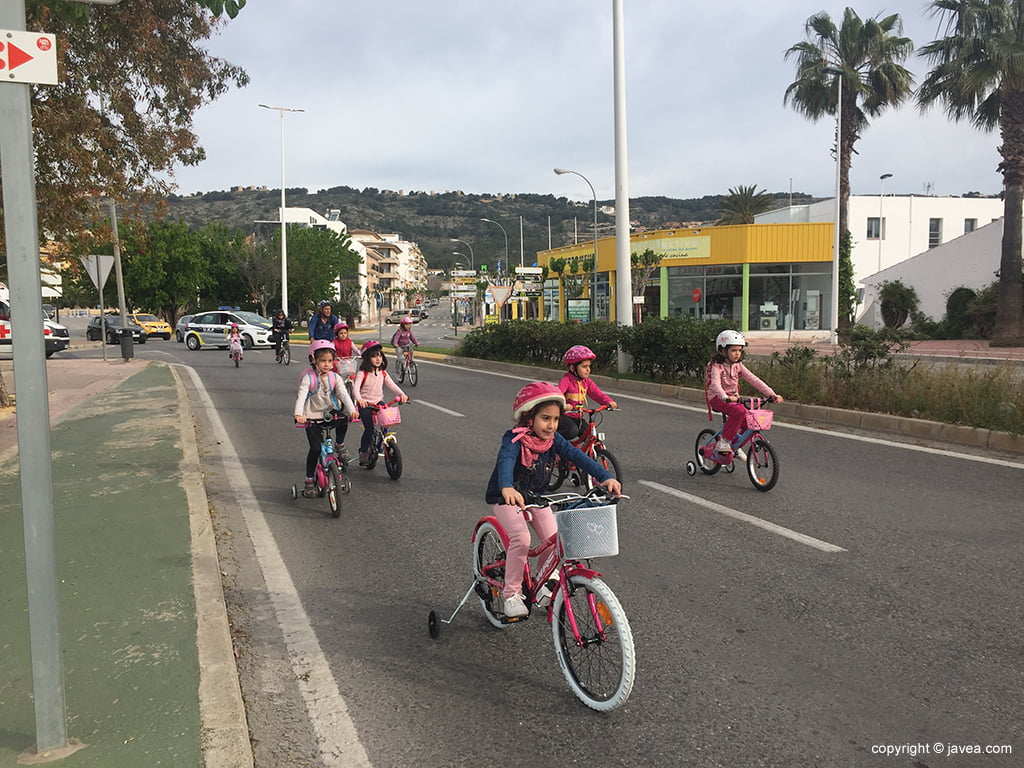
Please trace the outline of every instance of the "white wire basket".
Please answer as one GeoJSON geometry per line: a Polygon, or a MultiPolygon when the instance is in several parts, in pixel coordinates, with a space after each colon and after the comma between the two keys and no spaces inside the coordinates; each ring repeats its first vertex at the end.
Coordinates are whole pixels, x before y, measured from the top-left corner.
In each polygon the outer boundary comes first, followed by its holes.
{"type": "Polygon", "coordinates": [[[618,555],[617,518],[615,505],[580,507],[555,511],[556,522],[559,536],[562,542],[564,554],[567,559],[583,559],[618,555]]]}

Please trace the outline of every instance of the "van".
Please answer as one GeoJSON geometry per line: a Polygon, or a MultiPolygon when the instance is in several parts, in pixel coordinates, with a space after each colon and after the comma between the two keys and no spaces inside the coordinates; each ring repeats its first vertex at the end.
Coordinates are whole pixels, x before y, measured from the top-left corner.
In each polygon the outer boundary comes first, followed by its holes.
{"type": "MultiPolygon", "coordinates": [[[[51,357],[54,353],[65,350],[69,347],[70,335],[66,327],[53,321],[43,312],[41,320],[45,344],[45,354],[47,358],[51,357]]],[[[10,291],[4,283],[0,283],[0,346],[12,345],[12,331],[10,317],[10,291]]]]}

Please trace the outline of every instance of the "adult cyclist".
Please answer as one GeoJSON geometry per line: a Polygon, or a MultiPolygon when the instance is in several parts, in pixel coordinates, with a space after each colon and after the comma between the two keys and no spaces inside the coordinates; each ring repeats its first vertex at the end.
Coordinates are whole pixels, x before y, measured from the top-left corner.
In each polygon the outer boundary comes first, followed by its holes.
{"type": "Polygon", "coordinates": [[[282,341],[290,336],[293,325],[289,318],[287,318],[283,309],[278,309],[272,321],[271,335],[275,345],[275,354],[278,362],[281,358],[282,341]]]}
{"type": "Polygon", "coordinates": [[[311,317],[308,325],[309,337],[310,340],[325,340],[333,342],[335,335],[335,326],[340,322],[339,318],[333,315],[331,302],[327,300],[321,300],[318,304],[318,310],[316,314],[311,317]]]}

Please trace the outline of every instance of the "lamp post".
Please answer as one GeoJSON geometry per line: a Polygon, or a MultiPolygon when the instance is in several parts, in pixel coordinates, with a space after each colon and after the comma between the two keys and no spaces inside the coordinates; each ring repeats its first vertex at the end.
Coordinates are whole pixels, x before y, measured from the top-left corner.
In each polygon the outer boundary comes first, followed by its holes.
{"type": "Polygon", "coordinates": [[[878,260],[877,271],[881,272],[882,266],[882,241],[884,229],[883,224],[884,220],[882,215],[884,195],[884,181],[892,176],[891,172],[880,175],[880,191],[879,214],[878,245],[878,260]]]}
{"type": "Polygon", "coordinates": [[[503,232],[505,245],[505,260],[506,270],[509,269],[508,237],[507,232],[503,226],[499,222],[486,218],[481,218],[481,221],[488,222],[497,225],[501,230],[503,232]]]}
{"type": "Polygon", "coordinates": [[[451,243],[452,242],[465,244],[469,250],[470,266],[471,269],[475,269],[475,261],[472,246],[468,242],[455,238],[450,238],[451,243]]]}
{"type": "Polygon", "coordinates": [[[576,171],[560,168],[554,168],[554,174],[561,175],[569,173],[579,176],[586,182],[591,190],[593,199],[594,215],[593,233],[594,261],[593,270],[591,275],[590,298],[590,320],[594,319],[595,298],[596,286],[596,275],[598,267],[598,240],[597,227],[598,207],[595,189],[587,177],[576,171]]]}
{"type": "Polygon", "coordinates": [[[304,109],[269,106],[265,104],[258,104],[259,107],[278,111],[280,115],[281,159],[281,200],[280,211],[281,233],[281,268],[282,290],[282,309],[287,317],[288,314],[287,295],[287,257],[285,208],[285,150],[284,117],[286,112],[304,112],[304,109]]]}

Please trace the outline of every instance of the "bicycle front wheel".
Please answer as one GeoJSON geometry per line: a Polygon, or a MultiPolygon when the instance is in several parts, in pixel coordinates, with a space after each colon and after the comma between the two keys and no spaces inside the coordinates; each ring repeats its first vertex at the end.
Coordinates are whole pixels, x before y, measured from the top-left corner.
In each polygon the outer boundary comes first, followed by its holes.
{"type": "Polygon", "coordinates": [[[408,367],[409,381],[411,386],[415,387],[418,383],[418,368],[416,362],[410,362],[408,367]]]}
{"type": "Polygon", "coordinates": [[[499,610],[495,608],[503,605],[500,588],[487,583],[488,577],[504,582],[504,565],[495,567],[495,563],[504,562],[506,558],[506,549],[498,528],[492,522],[483,522],[478,527],[473,542],[473,571],[477,587],[476,591],[486,618],[494,626],[502,630],[509,626],[501,621],[499,610]]]}
{"type": "Polygon", "coordinates": [[[715,474],[721,469],[721,465],[711,459],[706,457],[702,454],[701,449],[710,443],[714,442],[716,431],[709,429],[704,429],[699,433],[695,442],[694,456],[696,464],[704,474],[711,475],[715,474]]]}
{"type": "Polygon", "coordinates": [[[595,450],[595,460],[618,480],[621,482],[623,481],[623,475],[619,463],[612,453],[603,447],[595,450]]]}
{"type": "Polygon", "coordinates": [[[779,465],[775,450],[767,440],[758,435],[751,440],[748,450],[747,465],[748,476],[756,489],[763,492],[769,491],[776,485],[779,474],[779,465]]]}
{"type": "Polygon", "coordinates": [[[328,464],[327,481],[327,497],[332,517],[337,518],[341,516],[341,505],[340,494],[343,489],[339,468],[336,462],[332,461],[328,464]]]}
{"type": "Polygon", "coordinates": [[[635,673],[635,653],[633,639],[627,617],[616,596],[602,579],[576,575],[569,577],[569,595],[559,589],[553,608],[552,632],[555,649],[565,678],[576,696],[587,706],[599,711],[609,711],[621,706],[627,699],[633,686],[635,673]],[[570,607],[579,633],[578,641],[569,619],[570,607]]]}
{"type": "Polygon", "coordinates": [[[403,468],[402,455],[397,440],[386,440],[383,447],[385,467],[391,479],[396,480],[400,478],[403,468]]]}
{"type": "Polygon", "coordinates": [[[284,344],[282,347],[281,356],[281,360],[284,365],[289,365],[291,360],[290,353],[290,345],[284,344]]]}

